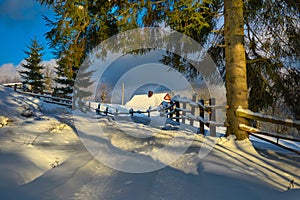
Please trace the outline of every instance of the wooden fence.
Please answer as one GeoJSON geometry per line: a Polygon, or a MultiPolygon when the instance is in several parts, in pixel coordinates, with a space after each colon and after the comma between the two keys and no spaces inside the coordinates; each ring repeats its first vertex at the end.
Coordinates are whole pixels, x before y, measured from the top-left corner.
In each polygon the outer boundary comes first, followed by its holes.
{"type": "Polygon", "coordinates": [[[49,94],[47,95],[43,94],[39,94],[35,93],[27,92],[22,91],[23,85],[22,83],[10,83],[6,84],[3,84],[3,86],[8,87],[10,87],[14,89],[14,91],[19,93],[22,94],[30,96],[37,98],[42,98],[44,102],[56,104],[65,106],[72,107],[72,98],[66,98],[56,97],[49,94]]]}
{"type": "Polygon", "coordinates": [[[16,91],[19,93],[31,96],[37,98],[42,98],[44,102],[56,104],[69,107],[72,107],[72,99],[70,98],[64,98],[56,97],[48,95],[45,95],[33,93],[28,92],[16,91]]]}
{"type": "MultiPolygon", "coordinates": [[[[253,127],[243,124],[239,124],[239,128],[242,130],[246,131],[253,136],[271,143],[296,153],[300,155],[300,151],[291,148],[286,146],[279,143],[279,140],[287,140],[296,142],[300,142],[300,137],[298,136],[287,135],[261,130],[257,128],[253,127]],[[263,135],[272,137],[276,138],[276,142],[267,139],[259,135],[263,135]]],[[[247,109],[243,109],[242,107],[237,107],[239,108],[235,112],[237,116],[245,118],[249,120],[255,120],[267,122],[274,124],[277,124],[292,127],[299,129],[300,129],[300,121],[298,120],[286,119],[280,119],[282,118],[266,115],[264,115],[259,113],[255,113],[247,109]]]]}
{"type": "MultiPolygon", "coordinates": [[[[118,112],[118,109],[114,112],[110,111],[108,107],[103,111],[100,110],[100,104],[98,104],[98,108],[96,109],[96,113],[112,117],[118,115],[130,115],[132,116],[136,113],[142,113],[147,114],[150,118],[151,112],[158,111],[162,114],[161,115],[166,117],[177,122],[195,126],[195,122],[199,122],[198,133],[205,134],[204,128],[205,126],[209,127],[211,137],[212,136],[216,136],[216,126],[225,127],[225,124],[223,123],[216,122],[217,109],[226,109],[226,105],[216,105],[216,102],[214,98],[212,98],[207,101],[200,99],[197,102],[197,96],[193,95],[192,99],[176,97],[172,99],[170,103],[162,104],[162,108],[159,110],[150,108],[145,111],[135,111],[131,109],[127,112],[118,112]]],[[[276,145],[280,147],[296,153],[300,155],[299,151],[283,145],[279,143],[279,140],[285,140],[289,141],[300,142],[300,137],[289,135],[287,135],[260,130],[256,128],[244,124],[240,124],[239,127],[242,130],[246,131],[253,136],[260,139],[276,145]],[[276,142],[275,142],[264,137],[262,135],[271,137],[276,138],[276,142]]],[[[300,128],[300,120],[282,119],[277,117],[259,114],[243,108],[239,107],[236,111],[236,115],[245,118],[249,120],[256,120],[268,122],[275,124],[285,125],[291,127],[300,128]]]]}
{"type": "Polygon", "coordinates": [[[197,102],[197,96],[195,93],[192,97],[192,99],[176,97],[172,99],[172,102],[170,106],[165,108],[167,117],[178,122],[192,126],[195,126],[195,122],[199,122],[199,134],[205,134],[205,126],[209,127],[210,132],[210,136],[216,136],[216,127],[221,126],[219,127],[224,127],[224,123],[216,122],[217,110],[226,108],[227,107],[224,105],[217,106],[215,98],[211,98],[207,101],[201,98],[197,102]],[[209,116],[207,120],[205,116],[209,116]]]}
{"type": "MultiPolygon", "coordinates": [[[[151,112],[154,112],[158,110],[156,109],[151,109],[151,107],[145,111],[141,111],[139,110],[135,111],[135,110],[131,108],[128,112],[119,112],[118,108],[117,110],[116,108],[115,111],[110,111],[108,106],[107,108],[106,106],[105,110],[101,111],[101,105],[99,102],[98,105],[96,109],[95,108],[96,114],[100,114],[100,115],[112,117],[122,115],[129,115],[134,116],[134,114],[146,114],[146,112],[148,117],[152,116],[151,115],[151,112]]],[[[89,107],[91,108],[90,104],[89,107]]]]}
{"type": "Polygon", "coordinates": [[[216,122],[216,115],[217,109],[224,109],[226,106],[219,106],[215,105],[216,101],[214,98],[212,98],[205,102],[202,98],[197,101],[197,95],[195,94],[192,99],[176,97],[172,99],[170,103],[162,103],[161,108],[159,109],[152,109],[150,108],[145,111],[135,110],[131,109],[127,112],[120,112],[116,109],[115,111],[109,111],[108,107],[104,108],[106,109],[102,111],[100,110],[101,104],[98,104],[98,107],[95,109],[97,114],[99,114],[111,117],[121,115],[129,115],[133,116],[136,113],[142,113],[147,114],[149,118],[151,116],[151,112],[155,112],[159,111],[161,115],[166,117],[174,121],[192,126],[195,126],[195,122],[199,122],[198,133],[205,134],[205,126],[209,127],[211,137],[212,136],[216,136],[216,126],[224,126],[224,123],[216,122]]]}
{"type": "MultiPolygon", "coordinates": [[[[144,113],[150,118],[151,112],[160,111],[161,115],[180,123],[187,124],[191,126],[195,126],[195,122],[199,122],[198,133],[205,134],[205,126],[209,127],[210,132],[210,136],[216,136],[216,126],[225,127],[225,123],[216,122],[216,113],[218,109],[225,109],[227,105],[216,105],[216,99],[210,98],[207,102],[200,98],[197,102],[197,95],[193,94],[192,99],[178,97],[173,98],[169,104],[165,104],[160,110],[150,108],[145,111],[135,110],[131,109],[127,112],[119,112],[116,108],[115,112],[109,111],[108,107],[103,111],[100,110],[100,104],[98,104],[98,108],[95,109],[97,114],[101,114],[107,116],[128,115],[128,114],[132,116],[137,113],[139,114],[144,113]]],[[[246,131],[253,136],[291,151],[300,154],[300,151],[290,148],[279,143],[279,140],[285,140],[297,142],[300,142],[300,137],[298,136],[286,135],[262,130],[241,123],[238,127],[242,130],[246,131]],[[260,135],[276,138],[276,142],[267,139],[260,135]]],[[[278,124],[295,128],[300,129],[300,120],[283,119],[273,116],[263,115],[259,113],[255,113],[247,109],[240,107],[236,111],[236,115],[250,120],[255,120],[267,122],[274,124],[278,124]]],[[[70,107],[72,107],[72,98],[62,98],[49,95],[36,94],[34,93],[20,91],[23,83],[12,83],[10,84],[2,84],[5,86],[14,88],[15,91],[19,93],[32,96],[38,98],[43,98],[43,101],[70,107]]]]}

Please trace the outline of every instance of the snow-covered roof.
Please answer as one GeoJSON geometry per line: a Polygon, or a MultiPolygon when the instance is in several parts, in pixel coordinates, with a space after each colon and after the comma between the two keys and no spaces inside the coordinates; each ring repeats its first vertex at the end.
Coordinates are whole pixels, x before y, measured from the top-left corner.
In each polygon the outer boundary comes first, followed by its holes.
{"type": "Polygon", "coordinates": [[[155,93],[150,97],[149,98],[147,94],[137,95],[133,96],[130,101],[128,101],[125,105],[126,107],[135,108],[133,109],[147,110],[150,106],[153,108],[154,108],[158,106],[164,101],[169,101],[168,97],[169,98],[170,97],[168,93],[155,93]]]}

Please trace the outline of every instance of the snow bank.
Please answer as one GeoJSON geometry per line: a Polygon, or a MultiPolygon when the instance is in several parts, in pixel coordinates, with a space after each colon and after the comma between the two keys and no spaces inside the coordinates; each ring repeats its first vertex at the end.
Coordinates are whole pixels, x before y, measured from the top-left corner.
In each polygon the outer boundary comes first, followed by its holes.
{"type": "Polygon", "coordinates": [[[58,114],[62,119],[64,113],[58,113],[50,106],[35,98],[21,95],[8,88],[0,87],[0,126],[0,178],[0,189],[14,187],[28,183],[42,175],[47,171],[60,164],[71,155],[73,154],[74,149],[72,146],[79,143],[78,138],[71,127],[58,118],[58,114]],[[57,116],[45,115],[44,111],[49,112],[57,116]],[[24,115],[25,110],[32,113],[28,116],[24,115]],[[71,148],[67,150],[64,148],[71,148]]]}

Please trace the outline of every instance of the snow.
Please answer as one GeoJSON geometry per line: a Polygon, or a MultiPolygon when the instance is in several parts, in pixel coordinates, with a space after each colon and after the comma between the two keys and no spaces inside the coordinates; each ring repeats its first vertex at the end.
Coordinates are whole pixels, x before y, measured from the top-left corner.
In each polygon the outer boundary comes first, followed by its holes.
{"type": "Polygon", "coordinates": [[[293,127],[300,128],[300,120],[284,119],[282,119],[278,117],[270,116],[259,113],[255,113],[247,109],[244,109],[240,106],[239,106],[236,111],[236,114],[242,117],[245,117],[251,119],[256,119],[267,122],[271,122],[280,124],[293,127]]]}
{"type": "MultiPolygon", "coordinates": [[[[3,122],[0,128],[0,199],[66,199],[79,200],[83,199],[126,200],[133,200],[186,199],[190,200],[197,199],[217,200],[222,199],[241,199],[245,200],[262,199],[282,199],[293,200],[299,199],[300,191],[300,159],[299,155],[280,150],[273,145],[252,138],[242,141],[236,141],[234,137],[222,138],[205,137],[194,134],[195,130],[183,124],[178,131],[172,130],[167,131],[160,128],[163,124],[158,116],[151,125],[136,124],[126,117],[114,120],[93,115],[89,120],[104,130],[104,134],[98,134],[97,138],[104,141],[106,145],[118,150],[137,154],[142,157],[146,156],[151,160],[159,161],[165,167],[146,173],[129,173],[111,168],[101,162],[89,152],[84,143],[79,137],[74,124],[83,122],[88,119],[78,117],[73,119],[70,108],[54,104],[46,103],[41,100],[15,93],[12,89],[0,87],[0,115],[3,122]],[[175,159],[172,157],[181,143],[169,143],[176,136],[189,145],[186,151],[175,159]],[[20,114],[27,109],[32,110],[33,117],[24,117],[20,114]],[[162,149],[162,147],[169,146],[173,148],[162,149]],[[160,154],[155,154],[158,150],[160,154]]],[[[103,155],[104,159],[118,161],[112,154],[103,155]]],[[[129,108],[118,106],[119,112],[129,108]]],[[[92,124],[86,124],[86,131],[90,129],[92,124]]],[[[287,145],[298,145],[293,142],[287,145]]]]}
{"type": "Polygon", "coordinates": [[[129,107],[134,109],[135,110],[146,110],[150,107],[153,108],[157,108],[163,101],[167,101],[163,98],[168,94],[166,93],[155,93],[150,97],[149,97],[146,95],[136,95],[131,98],[125,105],[125,107],[129,108],[129,107]]]}

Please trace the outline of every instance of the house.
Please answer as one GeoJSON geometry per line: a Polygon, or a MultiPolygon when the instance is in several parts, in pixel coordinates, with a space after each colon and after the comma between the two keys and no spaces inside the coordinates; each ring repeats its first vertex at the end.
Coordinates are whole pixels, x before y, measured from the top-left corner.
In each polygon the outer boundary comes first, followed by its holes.
{"type": "Polygon", "coordinates": [[[134,95],[125,105],[125,107],[132,108],[135,110],[146,110],[150,107],[153,108],[157,108],[163,101],[170,102],[171,98],[171,96],[167,93],[154,93],[151,91],[149,91],[148,94],[144,94],[134,95]]]}

